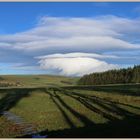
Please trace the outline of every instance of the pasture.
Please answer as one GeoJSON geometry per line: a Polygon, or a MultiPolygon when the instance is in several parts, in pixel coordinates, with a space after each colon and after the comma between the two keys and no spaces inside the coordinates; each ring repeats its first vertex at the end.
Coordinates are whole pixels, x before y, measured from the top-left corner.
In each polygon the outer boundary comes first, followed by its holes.
{"type": "MultiPolygon", "coordinates": [[[[54,85],[60,86],[75,85],[77,81],[79,78],[66,77],[62,76],[46,75],[5,75],[1,75],[0,78],[1,80],[2,78],[1,82],[3,82],[3,81],[8,83],[18,83],[19,86],[18,87],[38,87],[42,86],[40,87],[47,86],[56,86],[54,85]]],[[[12,88],[13,87],[17,87],[13,84],[12,88]]]]}
{"type": "MultiPolygon", "coordinates": [[[[0,90],[0,138],[17,137],[32,137],[32,134],[27,134],[23,133],[23,125],[21,128],[20,124],[16,124],[12,121],[8,120],[2,113],[6,111],[14,114],[22,118],[28,124],[32,124],[34,130],[36,134],[45,135],[48,137],[89,137],[140,137],[140,85],[125,85],[103,86],[74,86],[77,79],[71,78],[58,77],[54,77],[50,79],[45,81],[45,77],[36,77],[37,81],[32,79],[36,78],[32,76],[28,79],[26,76],[21,79],[17,77],[18,81],[19,81],[24,85],[20,87],[16,87],[2,88],[0,90]]],[[[16,78],[11,76],[12,77],[6,78],[10,81],[9,79],[16,78]]]]}

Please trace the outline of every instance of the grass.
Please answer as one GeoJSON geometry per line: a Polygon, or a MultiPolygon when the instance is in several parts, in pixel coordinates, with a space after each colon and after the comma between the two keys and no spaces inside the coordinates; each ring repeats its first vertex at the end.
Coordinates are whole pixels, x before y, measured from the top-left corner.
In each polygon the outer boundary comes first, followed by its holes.
{"type": "Polygon", "coordinates": [[[10,83],[15,83],[13,82],[18,83],[16,82],[20,83],[21,87],[34,87],[38,86],[36,87],[45,86],[55,86],[55,85],[59,86],[74,85],[75,85],[76,81],[77,83],[78,78],[67,77],[61,76],[45,75],[3,75],[5,76],[0,76],[3,80],[1,81],[6,81],[10,83]]]}
{"type": "MultiPolygon", "coordinates": [[[[71,86],[67,86],[70,81],[74,84],[76,82],[76,78],[73,83],[71,78],[57,77],[52,77],[45,76],[48,78],[45,82],[45,78],[43,76],[39,76],[41,81],[39,86],[37,82],[32,83],[31,81],[35,81],[33,76],[29,76],[28,81],[26,76],[17,76],[17,81],[21,80],[24,86],[19,88],[6,88],[0,89],[0,113],[4,111],[9,111],[19,116],[24,119],[28,123],[33,124],[39,134],[46,135],[47,133],[48,137],[140,137],[140,121],[139,123],[140,115],[140,95],[139,97],[140,90],[139,85],[119,85],[111,86],[83,87],[69,85],[71,86]],[[45,86],[46,83],[52,83],[56,86],[45,86]],[[30,83],[31,89],[27,83],[30,83]],[[38,87],[34,88],[36,84],[38,87]],[[62,80],[67,82],[61,82],[62,80]],[[52,79],[49,81],[48,79],[52,79]],[[135,129],[131,128],[135,127],[135,129]]],[[[24,137],[21,130],[14,123],[9,121],[1,114],[0,115],[0,138],[17,137],[24,137]]],[[[14,77],[16,81],[15,76],[6,77],[9,81],[14,77]]],[[[28,135],[27,137],[32,137],[28,135]]]]}

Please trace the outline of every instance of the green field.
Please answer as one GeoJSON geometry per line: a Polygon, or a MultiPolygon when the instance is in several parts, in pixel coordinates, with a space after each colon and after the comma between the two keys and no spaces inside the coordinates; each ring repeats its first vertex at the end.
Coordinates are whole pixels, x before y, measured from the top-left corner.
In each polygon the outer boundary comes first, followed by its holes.
{"type": "Polygon", "coordinates": [[[15,137],[31,137],[31,135],[23,135],[22,129],[20,129],[20,125],[15,125],[14,122],[8,120],[3,114],[4,111],[12,112],[14,114],[21,117],[28,123],[33,125],[36,132],[42,135],[46,135],[49,137],[140,137],[140,86],[139,84],[98,86],[75,86],[78,78],[74,78],[57,76],[49,76],[38,75],[34,76],[3,76],[4,79],[9,82],[19,82],[21,86],[15,87],[1,87],[0,92],[0,138],[15,137]]]}
{"type": "Polygon", "coordinates": [[[19,83],[19,87],[32,87],[53,86],[57,85],[58,86],[74,85],[75,85],[76,82],[79,78],[66,77],[62,76],[45,75],[44,75],[7,75],[3,76],[0,76],[0,77],[1,82],[6,81],[10,83],[19,83]],[[1,80],[2,77],[3,80],[1,80]]]}

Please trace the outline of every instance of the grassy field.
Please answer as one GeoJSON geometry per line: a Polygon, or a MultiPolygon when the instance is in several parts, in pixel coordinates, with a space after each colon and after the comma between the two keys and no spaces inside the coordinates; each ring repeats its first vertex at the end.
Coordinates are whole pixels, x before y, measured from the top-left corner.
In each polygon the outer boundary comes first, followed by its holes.
{"type": "Polygon", "coordinates": [[[33,87],[48,86],[56,86],[54,85],[60,86],[75,85],[76,82],[79,78],[66,77],[62,76],[45,75],[3,75],[5,76],[1,75],[0,78],[4,80],[0,80],[2,81],[6,81],[10,83],[19,83],[19,87],[33,87]]]}
{"type": "Polygon", "coordinates": [[[130,85],[98,86],[94,87],[90,86],[74,86],[77,79],[71,78],[62,77],[40,76],[10,76],[6,77],[7,76],[3,77],[9,81],[17,80],[21,82],[23,86],[19,87],[3,88],[0,89],[0,138],[15,137],[31,137],[31,135],[23,135],[22,130],[19,125],[15,125],[14,122],[8,120],[1,114],[5,111],[11,112],[21,117],[28,123],[33,125],[37,132],[41,135],[46,135],[49,137],[140,137],[140,85],[130,85]]]}

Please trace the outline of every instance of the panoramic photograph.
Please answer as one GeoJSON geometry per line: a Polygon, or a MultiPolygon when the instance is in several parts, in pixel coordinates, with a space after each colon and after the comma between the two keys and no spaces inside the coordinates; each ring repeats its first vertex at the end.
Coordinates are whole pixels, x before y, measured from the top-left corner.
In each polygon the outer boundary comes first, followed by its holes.
{"type": "Polygon", "coordinates": [[[0,2],[0,138],[140,138],[140,2],[0,2]]]}

